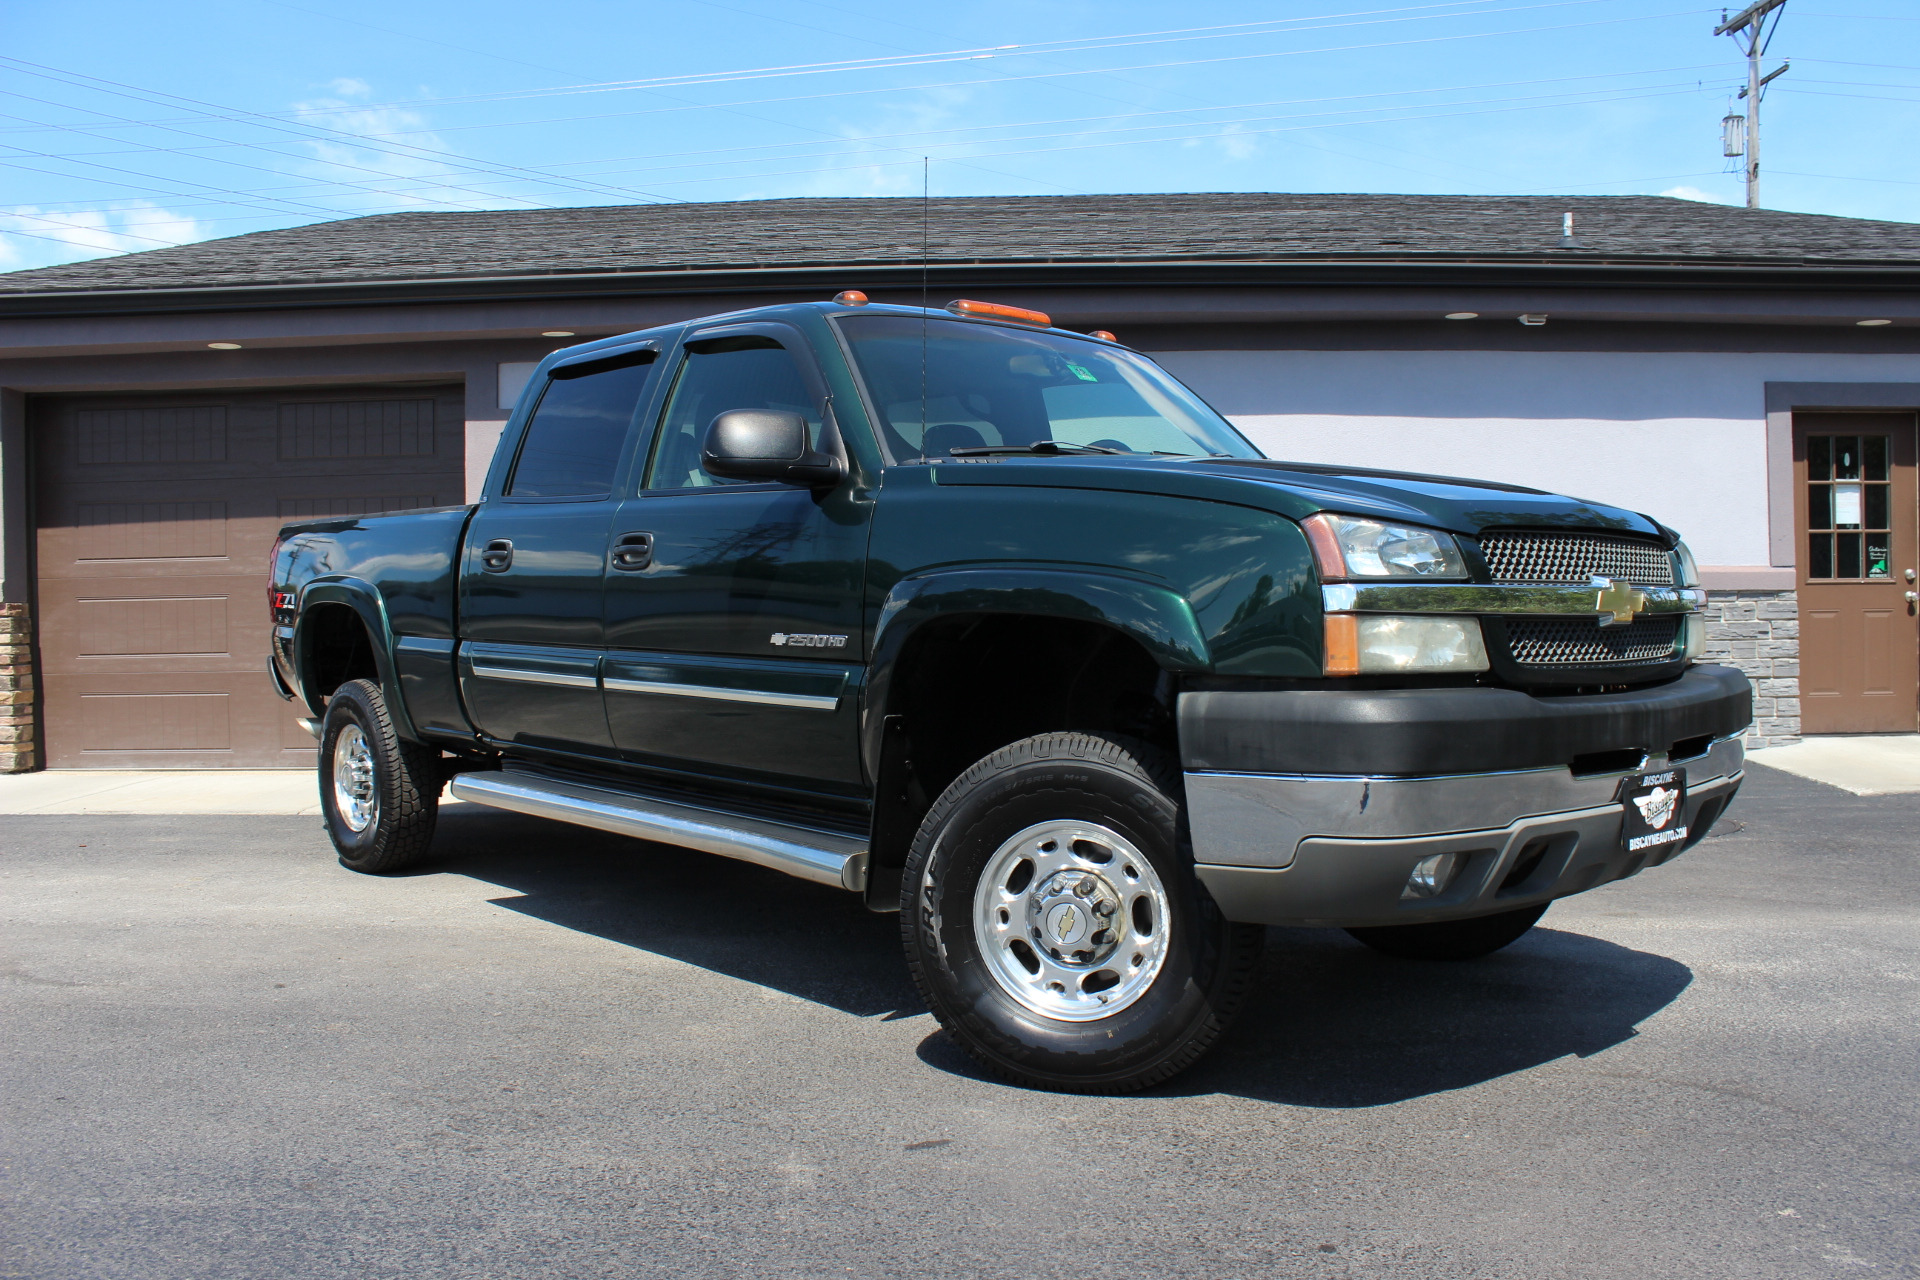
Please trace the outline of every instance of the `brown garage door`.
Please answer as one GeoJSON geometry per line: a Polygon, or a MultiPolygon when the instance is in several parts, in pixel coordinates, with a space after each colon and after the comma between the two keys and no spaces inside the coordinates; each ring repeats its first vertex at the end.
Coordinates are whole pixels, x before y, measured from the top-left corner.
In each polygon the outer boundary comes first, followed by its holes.
{"type": "Polygon", "coordinates": [[[462,500],[463,402],[458,386],[45,400],[35,407],[38,620],[47,765],[58,768],[292,767],[313,762],[313,743],[269,684],[265,565],[274,535],[283,520],[454,503],[462,500]]]}

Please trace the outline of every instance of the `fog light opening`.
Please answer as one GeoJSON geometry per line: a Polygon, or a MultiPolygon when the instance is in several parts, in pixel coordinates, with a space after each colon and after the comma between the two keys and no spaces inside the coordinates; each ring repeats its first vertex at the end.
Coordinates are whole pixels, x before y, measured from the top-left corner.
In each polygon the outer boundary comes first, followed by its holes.
{"type": "Polygon", "coordinates": [[[1439,896],[1449,884],[1460,861],[1460,854],[1450,852],[1430,855],[1416,863],[1402,891],[1401,899],[1429,899],[1439,896]]]}

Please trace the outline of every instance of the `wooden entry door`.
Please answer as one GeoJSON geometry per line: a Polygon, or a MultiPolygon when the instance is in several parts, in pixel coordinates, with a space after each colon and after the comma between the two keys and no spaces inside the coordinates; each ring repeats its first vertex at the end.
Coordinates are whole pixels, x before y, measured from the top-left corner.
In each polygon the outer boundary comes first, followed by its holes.
{"type": "Polygon", "coordinates": [[[45,761],[52,768],[311,767],[315,744],[296,721],[301,712],[274,693],[268,673],[267,555],[279,527],[286,520],[454,503],[462,500],[463,404],[459,387],[409,386],[215,394],[125,396],[37,401],[35,445],[36,584],[45,761]]]}
{"type": "Polygon", "coordinates": [[[1794,419],[1794,458],[1799,559],[1800,677],[1803,733],[1913,732],[1920,723],[1920,628],[1912,598],[1920,557],[1915,533],[1920,494],[1916,487],[1916,417],[1910,413],[1800,413],[1794,419]]]}

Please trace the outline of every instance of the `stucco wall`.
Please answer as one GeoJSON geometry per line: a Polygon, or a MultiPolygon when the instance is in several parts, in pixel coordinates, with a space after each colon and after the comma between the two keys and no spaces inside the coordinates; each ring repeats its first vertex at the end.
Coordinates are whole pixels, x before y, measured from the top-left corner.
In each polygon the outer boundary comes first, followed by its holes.
{"type": "Polygon", "coordinates": [[[1911,382],[1920,378],[1920,355],[1668,352],[1357,351],[1173,351],[1155,356],[1239,425],[1269,456],[1491,478],[1602,501],[1652,515],[1684,533],[1702,565],[1763,566],[1770,562],[1765,387],[1768,382],[1911,382]]]}

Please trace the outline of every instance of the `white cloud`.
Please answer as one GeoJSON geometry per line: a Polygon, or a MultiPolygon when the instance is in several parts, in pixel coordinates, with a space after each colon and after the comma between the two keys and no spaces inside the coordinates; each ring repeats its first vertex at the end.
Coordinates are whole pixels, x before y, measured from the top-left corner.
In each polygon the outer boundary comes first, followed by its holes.
{"type": "Polygon", "coordinates": [[[1680,185],[1661,191],[1659,195],[1699,202],[1722,204],[1731,204],[1733,201],[1689,185],[1680,185]]]}
{"type": "Polygon", "coordinates": [[[0,210],[0,234],[0,253],[0,269],[22,269],[149,249],[157,249],[207,238],[212,232],[211,227],[187,214],[178,213],[146,201],[127,201],[100,208],[83,210],[21,206],[0,210]]]}
{"type": "Polygon", "coordinates": [[[515,185],[456,161],[429,154],[449,150],[443,139],[425,129],[426,117],[407,109],[359,105],[374,93],[367,81],[341,77],[326,84],[331,96],[293,104],[294,110],[307,125],[331,131],[334,136],[305,141],[312,160],[298,166],[301,174],[343,186],[317,195],[324,203],[390,211],[397,209],[480,209],[513,202],[506,193],[515,185]]]}

